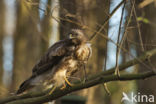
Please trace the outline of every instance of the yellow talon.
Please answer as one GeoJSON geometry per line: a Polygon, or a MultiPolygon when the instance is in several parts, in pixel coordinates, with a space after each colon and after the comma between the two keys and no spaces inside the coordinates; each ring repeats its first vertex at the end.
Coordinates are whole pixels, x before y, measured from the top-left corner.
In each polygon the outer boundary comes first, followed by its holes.
{"type": "Polygon", "coordinates": [[[56,88],[55,84],[50,91],[49,94],[50,95],[53,93],[56,88]]]}
{"type": "Polygon", "coordinates": [[[73,86],[74,85],[70,83],[66,77],[65,75],[64,77],[65,81],[69,86],[73,86]]]}
{"type": "Polygon", "coordinates": [[[66,84],[64,82],[64,84],[60,89],[62,90],[66,88],[66,84]]]}

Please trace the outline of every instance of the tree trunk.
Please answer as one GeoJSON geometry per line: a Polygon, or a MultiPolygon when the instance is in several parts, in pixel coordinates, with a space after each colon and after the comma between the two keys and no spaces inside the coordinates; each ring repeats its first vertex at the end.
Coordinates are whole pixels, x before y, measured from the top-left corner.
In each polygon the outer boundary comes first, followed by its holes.
{"type": "MultiPolygon", "coordinates": [[[[144,17],[148,19],[150,22],[148,23],[144,23],[144,21],[141,25],[141,29],[142,37],[144,45],[145,52],[146,51],[152,49],[153,49],[156,44],[155,40],[156,38],[156,24],[155,26],[156,22],[156,16],[154,3],[153,3],[149,5],[140,10],[139,8],[138,12],[140,15],[141,17],[141,14],[145,14],[145,16],[144,17]]],[[[145,80],[141,81],[143,80],[138,81],[138,92],[142,93],[140,94],[151,95],[156,95],[156,89],[155,91],[156,85],[156,78],[155,77],[145,80]]],[[[145,67],[144,65],[140,65],[139,68],[139,72],[148,71],[152,70],[152,69],[156,71],[156,56],[155,56],[150,60],[151,62],[151,64],[148,63],[150,62],[145,63],[146,65],[150,67],[150,68],[145,67]]],[[[142,102],[144,103],[138,103],[141,104],[146,104],[146,102],[142,102]]],[[[141,2],[137,2],[138,5],[141,2]]],[[[139,54],[142,52],[137,53],[139,54]]]]}
{"type": "Polygon", "coordinates": [[[70,2],[67,0],[64,1],[60,1],[59,4],[60,2],[60,13],[59,11],[60,15],[60,30],[59,28],[60,34],[60,38],[63,39],[66,37],[67,37],[67,35],[70,31],[70,30],[74,28],[78,28],[78,25],[74,24],[76,23],[80,20],[76,17],[76,13],[77,7],[76,0],[70,0],[70,2]],[[73,22],[71,22],[67,21],[69,20],[73,22]]]}
{"type": "Polygon", "coordinates": [[[32,6],[28,3],[25,1],[17,1],[17,18],[16,29],[14,35],[14,64],[12,80],[12,87],[11,89],[17,90],[20,84],[27,78],[31,75],[31,71],[33,67],[40,55],[40,48],[39,44],[40,40],[40,36],[38,31],[37,28],[39,18],[38,14],[38,10],[36,7],[36,10],[32,9],[33,6],[32,6]]]}
{"type": "MultiPolygon", "coordinates": [[[[5,18],[5,5],[3,0],[0,0],[0,86],[1,88],[3,84],[2,82],[3,80],[3,45],[2,47],[3,43],[2,45],[3,39],[3,37],[5,33],[4,32],[4,26],[5,22],[4,24],[5,18]]],[[[0,93],[1,91],[2,93],[1,89],[0,87],[0,93]]]]}
{"type": "Polygon", "coordinates": [[[44,51],[47,51],[49,44],[49,40],[51,33],[53,36],[52,31],[52,21],[51,12],[52,0],[48,0],[47,6],[48,5],[46,8],[46,10],[47,14],[45,15],[44,16],[44,17],[41,21],[41,25],[42,31],[41,36],[41,40],[40,44],[41,48],[41,52],[42,54],[46,52],[44,51]]]}

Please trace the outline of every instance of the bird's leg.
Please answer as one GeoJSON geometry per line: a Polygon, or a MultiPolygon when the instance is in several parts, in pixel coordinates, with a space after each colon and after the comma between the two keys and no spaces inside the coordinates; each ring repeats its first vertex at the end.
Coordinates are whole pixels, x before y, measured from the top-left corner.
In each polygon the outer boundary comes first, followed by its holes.
{"type": "Polygon", "coordinates": [[[56,88],[55,84],[50,91],[49,94],[50,95],[53,93],[56,88]]]}
{"type": "Polygon", "coordinates": [[[83,82],[84,84],[87,80],[86,67],[87,66],[83,65],[84,74],[84,78],[83,82]]]}
{"type": "Polygon", "coordinates": [[[60,89],[62,90],[66,88],[66,84],[64,83],[62,87],[60,89]]]}
{"type": "Polygon", "coordinates": [[[74,85],[70,83],[66,77],[65,75],[64,77],[65,81],[69,86],[73,86],[74,85]]]}

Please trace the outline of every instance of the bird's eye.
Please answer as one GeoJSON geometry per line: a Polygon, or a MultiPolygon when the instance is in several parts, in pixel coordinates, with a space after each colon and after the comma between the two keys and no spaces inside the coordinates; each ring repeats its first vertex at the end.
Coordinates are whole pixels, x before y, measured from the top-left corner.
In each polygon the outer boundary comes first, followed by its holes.
{"type": "Polygon", "coordinates": [[[73,38],[73,34],[69,34],[69,37],[72,38],[73,38]]]}

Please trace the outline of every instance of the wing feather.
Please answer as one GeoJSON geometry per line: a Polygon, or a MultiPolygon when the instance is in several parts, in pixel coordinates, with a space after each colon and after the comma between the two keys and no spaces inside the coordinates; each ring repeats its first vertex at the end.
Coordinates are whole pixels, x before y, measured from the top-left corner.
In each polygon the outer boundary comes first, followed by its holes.
{"type": "Polygon", "coordinates": [[[62,40],[56,43],[49,48],[47,52],[34,67],[32,70],[34,76],[41,74],[45,72],[50,69],[56,65],[60,62],[62,58],[68,55],[73,52],[75,48],[75,44],[72,39],[64,39],[66,40],[62,40]]]}

